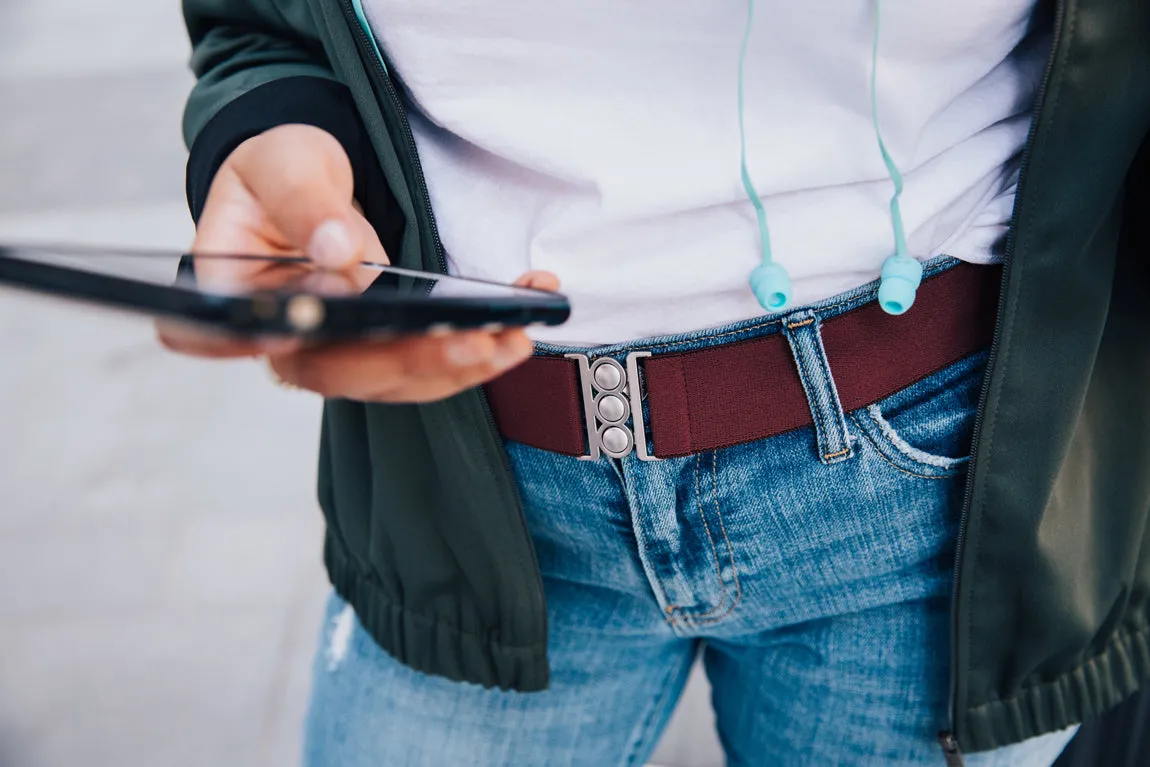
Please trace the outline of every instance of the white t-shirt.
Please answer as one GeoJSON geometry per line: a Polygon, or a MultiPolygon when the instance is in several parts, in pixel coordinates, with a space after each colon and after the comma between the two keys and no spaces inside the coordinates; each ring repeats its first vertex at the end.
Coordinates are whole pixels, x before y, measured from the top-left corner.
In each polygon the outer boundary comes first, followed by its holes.
{"type": "MultiPolygon", "coordinates": [[[[415,103],[411,121],[451,272],[507,282],[530,268],[554,271],[573,302],[573,317],[564,327],[535,330],[537,340],[600,344],[708,328],[764,314],[747,285],[761,252],[754,212],[741,185],[737,101],[738,56],[747,17],[746,0],[364,0],[368,20],[415,103]]],[[[749,172],[769,214],[774,256],[792,275],[795,308],[877,279],[883,260],[894,251],[888,204],[893,188],[881,158],[872,122],[869,84],[874,17],[872,0],[759,0],[746,65],[745,117],[749,172]]],[[[1034,0],[885,0],[876,90],[884,140],[907,180],[902,204],[911,254],[921,259],[943,253],[980,264],[997,260],[1011,215],[1019,161],[1050,40],[1045,31],[1031,33],[1034,0]]]]}

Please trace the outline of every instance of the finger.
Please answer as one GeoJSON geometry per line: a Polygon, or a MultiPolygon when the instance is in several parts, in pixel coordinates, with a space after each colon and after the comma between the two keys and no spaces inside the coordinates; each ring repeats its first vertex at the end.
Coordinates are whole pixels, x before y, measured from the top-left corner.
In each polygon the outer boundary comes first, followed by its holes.
{"type": "MultiPolygon", "coordinates": [[[[238,254],[290,255],[296,253],[272,224],[230,164],[224,164],[217,173],[197,226],[190,252],[199,256],[224,256],[238,254]]],[[[197,283],[206,289],[228,291],[246,285],[250,277],[264,269],[268,263],[257,260],[209,257],[199,257],[194,260],[197,283]]]]}
{"type": "Polygon", "coordinates": [[[300,344],[299,339],[287,338],[245,339],[224,334],[191,327],[185,324],[161,320],[156,323],[157,338],[164,347],[173,352],[191,356],[213,359],[229,359],[262,356],[266,354],[282,354],[289,353],[299,348],[300,344]]]}
{"type": "Polygon", "coordinates": [[[423,336],[376,344],[350,344],[300,350],[295,353],[273,357],[271,361],[276,372],[289,383],[327,396],[368,401],[431,401],[496,376],[519,363],[531,353],[531,343],[520,330],[494,334],[481,331],[471,331],[440,338],[423,336]]]}
{"type": "Polygon", "coordinates": [[[468,366],[462,366],[452,371],[436,370],[433,374],[422,376],[408,376],[395,379],[390,387],[353,392],[341,396],[366,401],[397,403],[424,403],[442,400],[468,389],[484,384],[498,377],[528,358],[532,349],[531,343],[524,333],[515,331],[509,340],[497,340],[497,350],[490,361],[468,366]]]}
{"type": "Polygon", "coordinates": [[[399,402],[427,402],[438,401],[483,384],[499,377],[528,359],[532,351],[532,344],[524,333],[517,331],[506,339],[497,342],[499,350],[491,362],[464,368],[450,374],[405,380],[400,386],[385,393],[380,401],[399,402]]]}
{"type": "Polygon", "coordinates": [[[538,270],[528,272],[521,276],[515,281],[514,285],[529,288],[554,292],[558,291],[560,287],[560,282],[557,276],[550,272],[538,270]]]}
{"type": "Polygon", "coordinates": [[[332,297],[357,295],[361,292],[355,280],[354,272],[345,271],[311,270],[290,283],[286,283],[281,287],[297,292],[303,292],[332,297]]]}
{"type": "MultiPolygon", "coordinates": [[[[255,203],[245,191],[245,195],[235,195],[234,204],[219,204],[206,206],[192,251],[202,256],[196,260],[197,282],[205,289],[226,292],[246,292],[257,288],[310,290],[332,295],[351,295],[365,291],[380,274],[377,266],[354,267],[339,271],[329,270],[317,271],[306,263],[279,263],[257,259],[209,257],[225,253],[295,255],[278,237],[269,224],[259,224],[262,212],[254,209],[255,203]],[[230,251],[222,247],[225,242],[230,243],[230,251]]],[[[388,264],[388,258],[371,224],[357,212],[356,224],[362,232],[365,243],[364,261],[373,264],[388,264]]]]}
{"type": "Polygon", "coordinates": [[[295,353],[271,360],[273,367],[287,382],[331,397],[363,398],[368,393],[385,391],[395,387],[405,378],[426,376],[489,361],[496,351],[493,334],[476,331],[456,334],[441,338],[422,336],[383,342],[366,342],[326,345],[302,349],[295,353]]]}
{"type": "Polygon", "coordinates": [[[308,254],[317,264],[329,268],[345,268],[362,259],[367,245],[364,232],[359,222],[362,218],[353,205],[354,177],[350,162],[338,140],[321,129],[304,125],[284,125],[273,129],[241,145],[228,160],[270,221],[292,247],[308,254]]]}

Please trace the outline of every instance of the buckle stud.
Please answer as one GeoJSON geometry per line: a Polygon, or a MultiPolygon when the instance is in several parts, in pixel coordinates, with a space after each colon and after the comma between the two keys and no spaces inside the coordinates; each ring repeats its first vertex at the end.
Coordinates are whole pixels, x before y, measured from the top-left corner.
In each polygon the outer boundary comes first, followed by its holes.
{"type": "Polygon", "coordinates": [[[641,461],[658,461],[647,450],[645,425],[643,417],[641,384],[637,360],[651,356],[650,352],[632,352],[626,356],[626,367],[610,357],[599,358],[593,364],[587,355],[576,353],[564,355],[578,364],[589,449],[583,460],[598,460],[602,453],[620,460],[635,451],[641,461]]]}

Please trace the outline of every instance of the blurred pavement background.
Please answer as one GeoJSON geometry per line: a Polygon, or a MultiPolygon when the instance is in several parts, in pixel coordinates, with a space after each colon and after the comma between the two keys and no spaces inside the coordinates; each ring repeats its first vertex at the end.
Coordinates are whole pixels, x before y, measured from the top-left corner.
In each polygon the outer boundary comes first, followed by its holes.
{"type": "MultiPolygon", "coordinates": [[[[307,395],[278,390],[254,362],[199,364],[164,353],[155,343],[148,323],[0,290],[0,767],[193,767],[286,766],[296,764],[312,651],[327,585],[319,563],[322,524],[313,498],[319,402],[307,395]]],[[[0,0],[0,240],[66,242],[183,249],[192,238],[183,195],[184,152],[178,120],[191,79],[178,3],[149,0],[0,0]]],[[[703,682],[695,678],[655,761],[670,767],[709,767],[720,764],[703,682]]]]}

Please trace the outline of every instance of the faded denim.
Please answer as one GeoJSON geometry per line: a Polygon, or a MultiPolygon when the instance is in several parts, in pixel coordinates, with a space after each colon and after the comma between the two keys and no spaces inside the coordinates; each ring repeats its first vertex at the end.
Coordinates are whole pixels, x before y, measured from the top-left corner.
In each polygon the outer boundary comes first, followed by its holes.
{"type": "MultiPolygon", "coordinates": [[[[964,476],[986,356],[977,354],[858,412],[843,413],[819,335],[821,321],[874,298],[875,285],[778,317],[683,336],[593,350],[598,355],[697,347],[783,332],[792,346],[816,426],[739,446],[649,464],[636,459],[584,461],[517,444],[507,446],[535,541],[548,601],[552,687],[544,693],[522,694],[489,690],[414,673],[379,650],[338,597],[332,597],[321,639],[304,755],[308,767],[568,765],[641,765],[650,756],[700,653],[713,688],[718,730],[730,765],[944,765],[936,734],[947,727],[951,588],[964,476]]],[[[1074,733],[1072,729],[965,759],[969,767],[1048,767],[1074,733]]]]}

